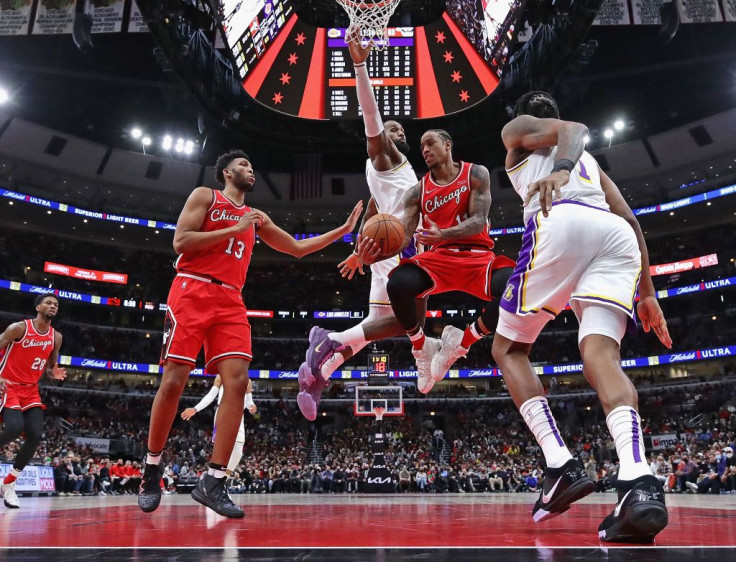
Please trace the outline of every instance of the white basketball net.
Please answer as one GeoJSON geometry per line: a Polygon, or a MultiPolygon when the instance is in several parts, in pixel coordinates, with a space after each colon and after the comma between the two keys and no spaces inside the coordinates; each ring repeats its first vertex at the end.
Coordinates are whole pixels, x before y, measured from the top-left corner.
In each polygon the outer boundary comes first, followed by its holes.
{"type": "Polygon", "coordinates": [[[385,49],[389,44],[387,29],[389,20],[395,11],[401,0],[367,0],[363,1],[343,0],[336,0],[346,11],[350,20],[350,27],[346,30],[345,39],[346,44],[350,41],[359,43],[364,47],[371,46],[379,50],[385,49]]]}

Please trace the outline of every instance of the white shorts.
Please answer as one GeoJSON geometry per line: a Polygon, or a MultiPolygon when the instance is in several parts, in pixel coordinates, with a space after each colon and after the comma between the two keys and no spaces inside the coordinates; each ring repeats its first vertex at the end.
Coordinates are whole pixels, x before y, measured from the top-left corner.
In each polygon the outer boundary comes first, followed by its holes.
{"type": "MultiPolygon", "coordinates": [[[[245,440],[244,421],[244,417],[241,416],[240,424],[236,438],[236,442],[244,442],[245,440]]],[[[216,438],[217,430],[216,421],[213,428],[212,442],[214,443],[216,438]]],[[[215,416],[215,420],[216,420],[217,410],[215,416]]]]}
{"type": "Polygon", "coordinates": [[[515,341],[532,343],[548,321],[562,311],[569,301],[574,310],[576,301],[593,303],[623,311],[633,320],[635,295],[641,269],[641,257],[634,231],[624,219],[610,212],[577,202],[563,200],[555,203],[546,219],[540,211],[527,223],[516,268],[507,285],[500,303],[501,310],[497,331],[501,335],[515,341]],[[514,316],[524,318],[523,324],[511,321],[514,316]]]}
{"type": "Polygon", "coordinates": [[[396,256],[380,261],[370,265],[371,275],[371,285],[369,301],[369,305],[374,306],[390,306],[390,302],[386,288],[390,272],[399,265],[399,256],[396,256]]]}

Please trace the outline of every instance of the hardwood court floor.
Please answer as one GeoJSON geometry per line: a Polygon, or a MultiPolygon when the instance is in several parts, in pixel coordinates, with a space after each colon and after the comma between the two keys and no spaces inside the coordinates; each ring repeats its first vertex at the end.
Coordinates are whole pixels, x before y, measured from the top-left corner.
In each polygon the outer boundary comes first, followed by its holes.
{"type": "Polygon", "coordinates": [[[45,552],[58,560],[79,560],[84,552],[98,559],[142,559],[211,560],[219,549],[238,554],[234,558],[257,558],[263,560],[415,560],[415,553],[433,550],[432,560],[489,560],[491,549],[504,560],[568,560],[609,558],[613,551],[617,560],[725,560],[736,560],[736,495],[667,495],[671,523],[658,536],[655,546],[627,549],[598,542],[597,525],[614,506],[615,494],[593,494],[573,506],[566,514],[544,523],[534,524],[529,513],[537,494],[498,494],[306,495],[233,495],[234,501],[245,507],[246,517],[240,521],[223,518],[195,503],[188,495],[165,495],[158,510],[148,515],[139,511],[134,496],[100,497],[20,498],[21,509],[9,510],[0,505],[0,559],[33,559],[45,552]],[[139,556],[148,548],[168,549],[151,558],[139,556]],[[97,553],[77,550],[40,551],[52,547],[64,549],[94,548],[97,553]],[[726,550],[706,550],[717,546],[726,550]]]}

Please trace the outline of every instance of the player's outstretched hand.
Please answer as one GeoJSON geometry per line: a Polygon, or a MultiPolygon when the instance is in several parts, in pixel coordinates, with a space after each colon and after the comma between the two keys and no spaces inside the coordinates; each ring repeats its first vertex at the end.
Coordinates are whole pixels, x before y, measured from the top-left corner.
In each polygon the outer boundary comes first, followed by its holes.
{"type": "Polygon", "coordinates": [[[426,246],[433,246],[444,239],[443,232],[430,218],[424,217],[429,225],[429,228],[420,228],[416,230],[415,239],[426,246]]]}
{"type": "Polygon", "coordinates": [[[181,414],[181,418],[186,421],[190,420],[195,414],[196,416],[197,410],[192,407],[184,409],[181,414]]]}
{"type": "Polygon", "coordinates": [[[637,306],[637,312],[645,332],[653,331],[664,346],[671,350],[672,342],[668,329],[666,320],[656,298],[652,296],[641,298],[637,306]]]}
{"type": "Polygon", "coordinates": [[[381,248],[372,238],[364,237],[362,235],[358,235],[356,246],[354,252],[361,260],[365,264],[370,265],[376,262],[380,256],[381,248]]]}
{"type": "Polygon", "coordinates": [[[360,27],[356,27],[349,30],[348,41],[348,45],[351,58],[354,64],[359,64],[364,62],[369,57],[371,49],[370,45],[363,47],[360,40],[360,27]]]}
{"type": "Polygon", "coordinates": [[[60,368],[58,364],[59,363],[55,364],[52,370],[52,378],[58,380],[63,380],[67,377],[66,376],[67,373],[65,368],[60,368]]]}
{"type": "Polygon", "coordinates": [[[543,215],[547,217],[550,210],[555,199],[561,199],[561,188],[569,182],[570,174],[567,170],[559,170],[542,179],[530,184],[527,193],[524,203],[524,208],[528,205],[535,194],[539,192],[539,199],[543,215]]]}
{"type": "Polygon", "coordinates": [[[254,404],[250,406],[249,405],[248,410],[251,415],[254,415],[257,411],[257,405],[254,404]]]}
{"type": "Polygon", "coordinates": [[[356,271],[362,275],[364,275],[363,265],[364,266],[363,260],[354,252],[350,254],[350,256],[338,264],[342,278],[347,277],[350,281],[354,276],[356,271]]]}
{"type": "Polygon", "coordinates": [[[346,234],[353,231],[362,213],[363,209],[363,201],[359,200],[356,204],[342,228],[346,234]]]}

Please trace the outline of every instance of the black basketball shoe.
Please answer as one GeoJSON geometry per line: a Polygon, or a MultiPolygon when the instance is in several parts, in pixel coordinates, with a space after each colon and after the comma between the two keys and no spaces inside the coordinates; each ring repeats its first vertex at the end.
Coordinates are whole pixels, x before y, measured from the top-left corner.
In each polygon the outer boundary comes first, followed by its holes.
{"type": "Polygon", "coordinates": [[[587,476],[580,462],[574,459],[570,459],[560,468],[545,468],[543,481],[539,499],[535,503],[532,513],[535,522],[541,522],[555,517],[567,511],[572,503],[586,496],[594,491],[595,483],[587,476]]]}
{"type": "Polygon", "coordinates": [[[668,523],[668,514],[665,502],[664,490],[660,482],[653,475],[645,475],[630,481],[618,481],[617,485],[618,497],[618,503],[613,512],[606,517],[598,528],[600,540],[608,542],[647,543],[653,542],[655,535],[661,531],[668,523]]]}
{"type": "Polygon", "coordinates": [[[164,470],[164,463],[161,461],[156,465],[146,463],[144,458],[144,469],[139,490],[138,499],[138,504],[141,510],[145,512],[151,512],[157,509],[160,503],[162,491],[160,483],[164,470]]]}
{"type": "Polygon", "coordinates": [[[243,510],[235,504],[227,493],[225,486],[225,477],[221,478],[217,478],[209,474],[205,474],[198,482],[191,494],[192,498],[201,504],[211,509],[219,514],[229,518],[243,518],[244,514],[243,510]]]}

